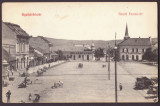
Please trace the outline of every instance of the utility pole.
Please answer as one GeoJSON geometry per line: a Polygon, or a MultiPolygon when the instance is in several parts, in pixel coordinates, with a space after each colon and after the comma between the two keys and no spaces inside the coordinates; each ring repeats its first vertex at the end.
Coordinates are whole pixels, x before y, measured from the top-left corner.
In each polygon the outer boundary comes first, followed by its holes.
{"type": "Polygon", "coordinates": [[[108,42],[109,49],[108,56],[108,80],[110,80],[110,46],[108,42]]]}
{"type": "Polygon", "coordinates": [[[116,104],[118,100],[117,99],[117,51],[116,53],[117,49],[116,45],[117,47],[116,42],[116,32],[115,35],[115,100],[116,104]]]}

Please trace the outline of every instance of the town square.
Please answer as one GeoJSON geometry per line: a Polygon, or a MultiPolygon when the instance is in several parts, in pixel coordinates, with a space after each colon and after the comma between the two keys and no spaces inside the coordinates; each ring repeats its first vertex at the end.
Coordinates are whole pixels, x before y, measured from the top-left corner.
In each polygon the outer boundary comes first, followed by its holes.
{"type": "Polygon", "coordinates": [[[2,102],[5,103],[129,103],[151,103],[158,102],[158,47],[157,24],[156,3],[145,3],[141,5],[134,3],[90,3],[53,3],[35,3],[34,6],[37,10],[28,7],[33,7],[33,3],[19,3],[3,3],[2,26],[2,102]],[[127,13],[140,14],[138,15],[119,15],[119,13],[127,13]],[[7,15],[13,12],[16,14],[12,18],[7,15]],[[149,17],[154,15],[153,20],[149,21],[149,17]],[[146,11],[153,8],[154,12],[146,11]],[[131,11],[130,7],[135,11],[131,11]],[[32,15],[24,15],[28,13],[32,15]],[[138,12],[135,10],[139,8],[138,12]],[[114,12],[113,14],[110,10],[114,12]]]}

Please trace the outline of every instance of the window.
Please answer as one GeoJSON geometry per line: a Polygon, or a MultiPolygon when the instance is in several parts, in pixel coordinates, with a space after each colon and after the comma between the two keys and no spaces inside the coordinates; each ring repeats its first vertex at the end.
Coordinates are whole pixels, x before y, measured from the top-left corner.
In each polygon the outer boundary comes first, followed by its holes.
{"type": "Polygon", "coordinates": [[[126,60],[129,60],[129,56],[127,54],[126,56],[126,60]]]}
{"type": "Polygon", "coordinates": [[[124,49],[122,49],[122,52],[124,52],[124,49]]]}
{"type": "Polygon", "coordinates": [[[134,52],[134,48],[132,48],[132,52],[134,52]]]}
{"type": "Polygon", "coordinates": [[[124,55],[122,55],[122,60],[124,60],[124,55]]]}
{"type": "Polygon", "coordinates": [[[144,53],[144,49],[142,49],[143,54],[144,53]]]}
{"type": "Polygon", "coordinates": [[[18,70],[19,59],[17,57],[17,68],[18,70]]]}
{"type": "Polygon", "coordinates": [[[25,43],[23,43],[23,52],[25,52],[25,43]]]}
{"type": "Polygon", "coordinates": [[[21,59],[21,70],[22,68],[22,57],[21,59]]]}
{"type": "Polygon", "coordinates": [[[139,58],[138,55],[136,55],[136,59],[138,62],[139,58]]]}
{"type": "Polygon", "coordinates": [[[79,55],[79,58],[81,58],[81,55],[79,55]]]}
{"type": "Polygon", "coordinates": [[[138,52],[138,48],[137,47],[136,52],[138,52]]]}
{"type": "Polygon", "coordinates": [[[132,55],[132,60],[134,60],[134,55],[132,55]]]}
{"type": "Polygon", "coordinates": [[[19,44],[17,42],[16,47],[16,52],[20,51],[19,50],[19,44]]]}
{"type": "Polygon", "coordinates": [[[128,48],[126,50],[128,53],[128,48]]]}
{"type": "Polygon", "coordinates": [[[23,43],[21,43],[21,52],[23,52],[23,43]]]}

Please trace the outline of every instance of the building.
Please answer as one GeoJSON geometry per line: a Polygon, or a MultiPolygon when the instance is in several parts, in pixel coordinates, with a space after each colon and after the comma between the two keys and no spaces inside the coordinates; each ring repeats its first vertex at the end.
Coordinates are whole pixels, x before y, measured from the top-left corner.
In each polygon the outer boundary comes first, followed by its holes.
{"type": "Polygon", "coordinates": [[[43,59],[42,58],[43,62],[46,62],[52,59],[51,55],[52,51],[52,49],[51,49],[53,45],[45,38],[43,36],[40,36],[36,37],[31,37],[29,41],[30,46],[36,50],[37,52],[42,53],[43,57],[42,55],[43,59]]]}
{"type": "Polygon", "coordinates": [[[134,60],[138,61],[142,60],[142,57],[145,52],[147,48],[152,47],[152,39],[151,37],[147,38],[130,38],[128,31],[128,28],[126,24],[126,29],[124,39],[120,44],[119,42],[118,46],[119,56],[120,60],[134,60]]]}
{"type": "Polygon", "coordinates": [[[30,59],[29,65],[30,67],[42,64],[46,63],[45,58],[43,55],[43,53],[42,53],[31,46],[29,46],[29,61],[30,59]]]}
{"type": "MultiPolygon", "coordinates": [[[[6,22],[2,22],[2,46],[5,51],[12,57],[15,59],[13,63],[14,64],[10,64],[10,69],[11,67],[16,70],[17,69],[22,69],[26,68],[29,63],[29,40],[30,36],[18,25],[11,23],[6,22]]],[[[10,60],[6,60],[8,61],[9,64],[10,62],[10,60]]],[[[4,56],[3,54],[2,57],[4,56]]]]}
{"type": "Polygon", "coordinates": [[[80,60],[87,61],[91,61],[95,60],[95,56],[94,55],[95,47],[93,42],[91,45],[73,45],[73,46],[68,49],[70,50],[62,50],[64,55],[69,59],[72,60],[80,60]]]}

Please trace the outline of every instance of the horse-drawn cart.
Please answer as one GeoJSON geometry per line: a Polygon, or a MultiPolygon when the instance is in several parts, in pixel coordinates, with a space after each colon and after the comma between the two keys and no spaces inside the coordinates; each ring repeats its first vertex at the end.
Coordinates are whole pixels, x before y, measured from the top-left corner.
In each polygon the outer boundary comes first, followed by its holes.
{"type": "Polygon", "coordinates": [[[78,68],[83,68],[83,64],[81,63],[79,63],[78,66],[78,68]]]}

